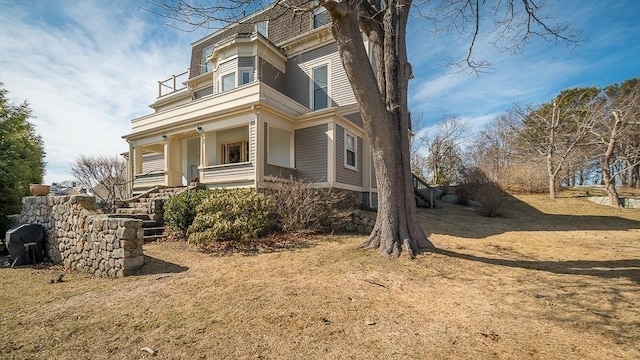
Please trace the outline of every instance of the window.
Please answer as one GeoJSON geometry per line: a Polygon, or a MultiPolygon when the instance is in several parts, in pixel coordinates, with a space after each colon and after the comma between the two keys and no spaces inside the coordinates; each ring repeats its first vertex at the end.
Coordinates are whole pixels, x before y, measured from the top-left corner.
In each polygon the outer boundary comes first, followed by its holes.
{"type": "Polygon", "coordinates": [[[235,72],[233,72],[222,76],[221,79],[221,91],[223,92],[229,90],[230,90],[236,87],[236,81],[235,76],[236,76],[235,72]]]}
{"type": "Polygon", "coordinates": [[[249,162],[249,142],[245,140],[232,143],[224,144],[222,146],[222,164],[230,164],[244,162],[249,162]]]}
{"type": "MultiPolygon", "coordinates": [[[[317,8],[312,12],[312,24],[314,29],[320,27],[329,23],[329,16],[328,12],[325,7],[321,6],[317,8]]],[[[318,1],[314,1],[312,5],[318,5],[318,1]]]]}
{"type": "Polygon", "coordinates": [[[207,61],[207,58],[211,56],[213,52],[214,48],[213,46],[208,46],[210,47],[205,48],[202,53],[201,66],[202,72],[203,74],[212,71],[212,64],[207,61]]]}
{"type": "Polygon", "coordinates": [[[345,167],[354,169],[355,171],[357,168],[357,160],[356,162],[357,154],[357,137],[352,134],[345,132],[345,167]]]}
{"type": "Polygon", "coordinates": [[[253,68],[240,68],[239,73],[239,82],[238,80],[239,85],[243,85],[252,82],[254,79],[254,73],[253,68]]]}
{"type": "Polygon", "coordinates": [[[266,39],[268,36],[268,21],[262,21],[255,24],[255,32],[260,34],[264,36],[266,39]]]}
{"type": "Polygon", "coordinates": [[[312,69],[312,108],[315,110],[323,109],[328,107],[328,102],[329,98],[328,93],[328,67],[325,63],[325,65],[319,66],[312,69]]]}

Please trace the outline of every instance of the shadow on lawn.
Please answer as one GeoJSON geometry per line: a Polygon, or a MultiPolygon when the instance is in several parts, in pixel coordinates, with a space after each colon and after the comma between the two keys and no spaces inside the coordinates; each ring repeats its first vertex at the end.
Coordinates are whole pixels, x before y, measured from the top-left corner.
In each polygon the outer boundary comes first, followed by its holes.
{"type": "Polygon", "coordinates": [[[168,262],[151,256],[145,255],[145,264],[139,269],[133,272],[132,275],[137,276],[157,274],[182,273],[190,269],[189,268],[181,265],[168,262]]]}
{"type": "MultiPolygon", "coordinates": [[[[640,229],[640,222],[616,216],[580,215],[548,214],[541,211],[509,194],[504,193],[505,201],[500,210],[500,216],[491,218],[482,217],[470,208],[461,205],[443,204],[451,208],[455,213],[441,213],[439,208],[419,210],[419,218],[425,230],[431,233],[439,233],[457,237],[479,239],[508,232],[521,231],[599,231],[640,229]]],[[[574,206],[580,206],[579,202],[574,206]]]]}
{"type": "Polygon", "coordinates": [[[435,249],[436,253],[455,258],[483,263],[493,265],[542,271],[558,274],[593,276],[603,278],[626,278],[640,284],[640,260],[629,259],[600,261],[591,260],[577,261],[546,261],[524,260],[512,260],[484,257],[456,252],[443,249],[435,249]]]}

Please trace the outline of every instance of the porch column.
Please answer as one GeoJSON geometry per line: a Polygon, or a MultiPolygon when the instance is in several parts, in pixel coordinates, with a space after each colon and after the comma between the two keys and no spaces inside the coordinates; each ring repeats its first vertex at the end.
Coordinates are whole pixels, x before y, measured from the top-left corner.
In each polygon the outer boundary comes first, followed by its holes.
{"type": "Polygon", "coordinates": [[[165,171],[164,180],[164,185],[169,186],[171,185],[172,168],[171,163],[171,150],[170,141],[167,139],[165,139],[164,144],[164,173],[165,171]]]}
{"type": "Polygon", "coordinates": [[[141,147],[140,146],[134,147],[130,144],[130,150],[133,154],[133,159],[131,168],[132,172],[132,177],[130,178],[134,180],[135,174],[140,174],[142,171],[142,154],[143,152],[141,147]]]}
{"type": "Polygon", "coordinates": [[[202,132],[200,136],[200,158],[199,173],[198,175],[200,182],[203,182],[204,168],[208,163],[208,158],[207,160],[208,155],[207,142],[207,133],[203,131],[202,132]]]}

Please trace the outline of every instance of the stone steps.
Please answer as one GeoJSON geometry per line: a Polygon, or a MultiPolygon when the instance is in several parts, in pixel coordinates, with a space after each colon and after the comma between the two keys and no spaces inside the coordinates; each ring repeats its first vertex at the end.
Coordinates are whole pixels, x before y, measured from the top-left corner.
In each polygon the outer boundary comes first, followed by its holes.
{"type": "Polygon", "coordinates": [[[132,218],[143,220],[144,243],[162,240],[164,231],[163,210],[164,201],[170,197],[187,189],[186,187],[174,188],[166,188],[158,187],[137,195],[133,198],[126,200],[120,201],[116,210],[115,217],[132,218]]]}

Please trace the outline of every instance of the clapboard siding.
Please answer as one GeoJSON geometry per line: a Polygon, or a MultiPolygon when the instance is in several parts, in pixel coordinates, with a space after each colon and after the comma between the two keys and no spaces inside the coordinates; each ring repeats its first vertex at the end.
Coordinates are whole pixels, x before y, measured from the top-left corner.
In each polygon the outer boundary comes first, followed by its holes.
{"type": "Polygon", "coordinates": [[[267,61],[259,57],[258,65],[259,63],[258,76],[259,80],[265,83],[269,86],[278,91],[284,94],[285,84],[285,75],[281,72],[274,66],[267,61]]]}
{"type": "Polygon", "coordinates": [[[255,57],[253,56],[249,56],[251,57],[239,57],[238,60],[238,67],[255,67],[255,57]]]}
{"type": "Polygon", "coordinates": [[[355,125],[362,127],[362,119],[360,113],[353,113],[351,114],[345,115],[345,118],[355,125]]]}
{"type": "Polygon", "coordinates": [[[142,172],[143,174],[147,173],[151,171],[164,171],[164,154],[143,154],[142,159],[142,172]]]}
{"type": "Polygon", "coordinates": [[[213,86],[209,86],[202,89],[195,91],[194,96],[195,99],[198,99],[203,97],[209,95],[213,94],[213,86]]]}
{"type": "Polygon", "coordinates": [[[299,177],[304,178],[314,182],[323,182],[327,181],[328,148],[327,134],[328,128],[327,123],[315,126],[301,129],[295,131],[295,166],[299,177]]]}
{"type": "Polygon", "coordinates": [[[330,73],[330,106],[340,106],[355,103],[355,98],[350,84],[348,80],[340,59],[336,43],[331,44],[309,51],[288,59],[286,66],[285,90],[285,94],[296,101],[305,106],[310,107],[310,94],[312,69],[329,61],[330,73]]]}
{"type": "Polygon", "coordinates": [[[264,164],[264,175],[269,176],[283,178],[287,179],[292,178],[297,178],[297,173],[296,169],[287,168],[275,165],[269,164],[264,164]]]}
{"type": "Polygon", "coordinates": [[[257,146],[256,127],[256,123],[255,121],[251,121],[249,125],[249,160],[252,164],[256,165],[256,160],[257,152],[256,154],[257,146]]]}
{"type": "Polygon", "coordinates": [[[356,165],[357,171],[345,167],[345,131],[343,127],[336,125],[336,182],[357,186],[362,186],[362,139],[356,136],[357,140],[357,144],[356,165]]]}
{"type": "Polygon", "coordinates": [[[232,182],[254,180],[255,168],[251,163],[239,163],[237,164],[230,164],[223,166],[219,166],[205,169],[203,172],[203,180],[208,183],[215,182],[232,182]]]}
{"type": "MultiPolygon", "coordinates": [[[[215,74],[214,89],[214,93],[218,93],[221,91],[220,87],[220,83],[221,75],[225,75],[230,72],[235,71],[237,77],[238,57],[234,59],[230,60],[220,64],[215,74]]],[[[237,78],[236,81],[237,83],[237,78]]]]}
{"type": "Polygon", "coordinates": [[[372,158],[370,163],[371,175],[371,187],[373,188],[377,188],[377,180],[376,178],[374,164],[373,160],[372,158]]]}

